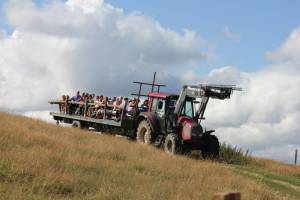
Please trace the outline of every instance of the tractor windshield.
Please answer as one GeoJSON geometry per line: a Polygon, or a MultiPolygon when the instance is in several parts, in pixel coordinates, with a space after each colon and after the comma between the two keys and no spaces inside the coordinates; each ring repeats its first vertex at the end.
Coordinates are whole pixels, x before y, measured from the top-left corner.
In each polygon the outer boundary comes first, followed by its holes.
{"type": "MultiPolygon", "coordinates": [[[[189,118],[193,118],[194,116],[194,110],[193,99],[191,98],[187,98],[184,104],[184,106],[183,106],[180,114],[183,115],[185,115],[189,117],[189,118]]],[[[170,99],[169,107],[169,111],[174,112],[174,110],[176,105],[177,99],[178,101],[178,96],[176,96],[170,99]]]]}
{"type": "Polygon", "coordinates": [[[191,100],[187,100],[186,99],[185,104],[182,109],[181,114],[184,115],[189,116],[187,117],[192,118],[194,117],[193,102],[191,100]]]}

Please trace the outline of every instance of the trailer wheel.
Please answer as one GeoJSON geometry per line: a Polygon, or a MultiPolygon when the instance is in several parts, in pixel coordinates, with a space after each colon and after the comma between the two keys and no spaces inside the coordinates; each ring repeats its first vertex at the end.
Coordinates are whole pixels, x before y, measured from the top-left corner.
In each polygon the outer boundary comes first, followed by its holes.
{"type": "Polygon", "coordinates": [[[218,139],[215,135],[209,135],[204,137],[204,145],[201,149],[202,157],[205,158],[215,159],[219,157],[219,149],[220,147],[218,139]]]}
{"type": "Polygon", "coordinates": [[[153,139],[154,135],[153,137],[154,134],[149,124],[146,120],[144,120],[140,122],[138,127],[137,130],[136,138],[137,142],[141,143],[150,144],[152,143],[154,138],[153,139]]]}
{"type": "Polygon", "coordinates": [[[175,134],[171,133],[172,134],[168,134],[165,140],[164,145],[164,149],[166,153],[167,151],[167,153],[172,155],[179,154],[181,151],[181,146],[179,137],[175,134]]]}
{"type": "Polygon", "coordinates": [[[72,123],[72,127],[75,128],[81,128],[81,123],[78,121],[74,120],[72,123]]]}

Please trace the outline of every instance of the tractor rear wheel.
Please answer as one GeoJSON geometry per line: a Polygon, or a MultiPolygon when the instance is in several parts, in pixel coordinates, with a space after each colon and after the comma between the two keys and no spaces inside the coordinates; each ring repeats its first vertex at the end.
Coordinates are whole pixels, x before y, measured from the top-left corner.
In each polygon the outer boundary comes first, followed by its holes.
{"type": "Polygon", "coordinates": [[[179,137],[176,134],[172,133],[170,134],[168,134],[165,140],[164,144],[164,148],[165,152],[172,155],[179,154],[181,151],[181,146],[179,137]]]}
{"type": "Polygon", "coordinates": [[[220,147],[218,139],[215,135],[209,135],[204,137],[204,145],[201,150],[202,154],[202,157],[205,158],[215,159],[219,157],[219,149],[220,147]]]}
{"type": "Polygon", "coordinates": [[[154,134],[151,128],[149,123],[145,120],[144,120],[140,122],[138,127],[137,130],[136,139],[138,143],[142,143],[149,144],[153,143],[154,138],[154,134]]]}

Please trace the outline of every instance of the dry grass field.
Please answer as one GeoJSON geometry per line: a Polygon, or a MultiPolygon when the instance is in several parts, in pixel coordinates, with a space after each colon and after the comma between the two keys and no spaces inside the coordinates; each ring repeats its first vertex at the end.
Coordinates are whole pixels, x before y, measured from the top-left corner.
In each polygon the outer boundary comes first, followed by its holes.
{"type": "Polygon", "coordinates": [[[147,199],[169,199],[176,200],[189,199],[210,200],[215,193],[227,191],[240,191],[244,200],[251,200],[258,199],[265,200],[288,199],[300,199],[297,192],[300,176],[300,168],[272,161],[257,159],[248,166],[237,166],[208,161],[195,160],[180,156],[170,156],[158,149],[109,135],[98,135],[90,132],[66,128],[27,118],[8,114],[0,113],[0,199],[101,199],[113,200],[130,199],[136,199],[140,200],[147,199]],[[290,192],[289,189],[278,188],[264,178],[266,174],[260,172],[267,172],[276,177],[282,177],[281,181],[293,185],[296,192],[290,192]]]}

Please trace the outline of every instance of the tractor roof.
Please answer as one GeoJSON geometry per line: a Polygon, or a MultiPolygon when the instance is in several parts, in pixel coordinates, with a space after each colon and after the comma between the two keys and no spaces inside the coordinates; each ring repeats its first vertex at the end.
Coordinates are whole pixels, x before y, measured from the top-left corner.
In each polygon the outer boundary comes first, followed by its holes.
{"type": "Polygon", "coordinates": [[[167,95],[169,94],[163,93],[153,92],[149,92],[148,95],[151,97],[165,98],[170,95],[167,95]]]}
{"type": "Polygon", "coordinates": [[[168,97],[173,96],[177,97],[180,95],[176,94],[170,94],[164,93],[158,92],[160,93],[156,92],[150,92],[147,94],[151,97],[164,98],[164,99],[168,97]]]}

